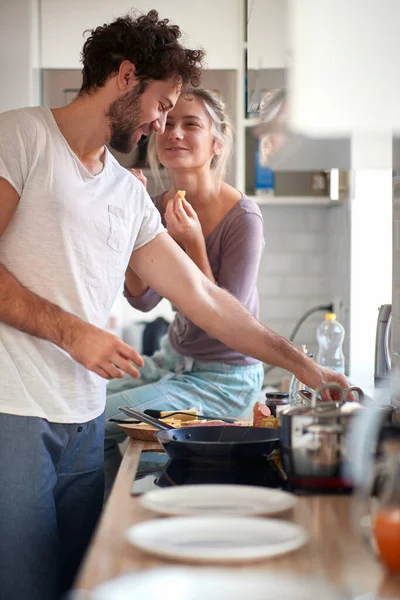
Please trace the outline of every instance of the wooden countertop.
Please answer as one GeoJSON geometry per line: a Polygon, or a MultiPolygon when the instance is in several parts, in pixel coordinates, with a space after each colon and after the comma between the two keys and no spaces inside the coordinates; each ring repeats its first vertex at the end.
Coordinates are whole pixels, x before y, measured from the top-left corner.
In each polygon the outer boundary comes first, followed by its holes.
{"type": "MultiPolygon", "coordinates": [[[[344,589],[349,598],[371,593],[380,598],[386,597],[400,598],[400,577],[389,576],[370,552],[355,530],[350,517],[350,496],[299,496],[295,509],[282,517],[304,526],[311,534],[311,541],[300,549],[287,555],[255,563],[225,568],[261,569],[264,574],[268,570],[285,573],[321,576],[344,589]]],[[[134,524],[158,516],[142,508],[137,499],[130,494],[133,481],[142,451],[159,450],[159,444],[130,440],[116,480],[95,535],[76,581],[75,589],[89,590],[100,584],[125,572],[172,564],[170,561],[155,558],[131,546],[124,538],[125,529],[134,524]]]]}

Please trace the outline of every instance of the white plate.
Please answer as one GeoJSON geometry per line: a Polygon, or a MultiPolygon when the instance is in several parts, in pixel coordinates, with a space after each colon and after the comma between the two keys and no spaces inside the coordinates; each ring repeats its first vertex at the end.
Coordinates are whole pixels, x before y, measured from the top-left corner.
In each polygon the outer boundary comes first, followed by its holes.
{"type": "Polygon", "coordinates": [[[147,493],[140,497],[140,503],[146,508],[163,515],[196,515],[214,513],[240,516],[273,515],[293,508],[297,501],[294,495],[284,491],[254,486],[236,485],[223,485],[207,484],[205,485],[190,485],[161,488],[147,493]]]}
{"type": "Polygon", "coordinates": [[[258,560],[275,556],[296,550],[307,542],[309,537],[304,528],[284,520],[240,517],[233,518],[225,516],[211,517],[201,516],[197,517],[172,517],[168,519],[156,519],[138,524],[130,528],[126,533],[127,538],[132,544],[149,553],[159,556],[191,562],[238,562],[258,560]]]}
{"type": "Polygon", "coordinates": [[[145,572],[125,575],[102,585],[90,595],[90,600],[130,600],[134,599],[159,600],[263,600],[269,598],[276,600],[307,600],[311,598],[327,600],[338,600],[338,596],[331,590],[326,582],[322,584],[309,579],[291,577],[285,573],[284,577],[280,574],[262,574],[258,571],[245,571],[235,572],[217,569],[202,569],[179,567],[152,569],[145,572]]]}

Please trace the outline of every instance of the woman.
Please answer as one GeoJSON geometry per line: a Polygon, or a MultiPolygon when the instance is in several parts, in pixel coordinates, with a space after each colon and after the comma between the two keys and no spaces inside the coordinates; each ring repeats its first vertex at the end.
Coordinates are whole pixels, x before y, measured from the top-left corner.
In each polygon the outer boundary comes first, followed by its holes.
{"type": "MultiPolygon", "coordinates": [[[[153,199],[170,234],[209,279],[236,296],[253,314],[258,315],[258,296],[256,284],[260,260],[264,244],[262,216],[257,205],[223,180],[232,146],[232,129],[221,98],[216,93],[196,88],[184,93],[168,116],[164,134],[152,136],[149,143],[149,156],[152,169],[158,172],[159,162],[168,170],[171,181],[170,189],[153,199]],[[182,198],[178,190],[185,190],[186,197],[182,198]]],[[[108,384],[106,416],[124,418],[117,408],[122,405],[129,405],[141,411],[146,409],[179,410],[198,408],[206,414],[240,416],[255,402],[263,382],[263,369],[261,363],[228,347],[199,328],[178,311],[167,335],[161,340],[161,349],[151,357],[145,357],[140,379],[135,380],[130,377],[114,380],[108,384]]],[[[132,306],[143,311],[151,310],[162,299],[128,268],[125,283],[125,295],[132,306]]],[[[106,421],[106,456],[125,435],[116,424],[106,421]]]]}

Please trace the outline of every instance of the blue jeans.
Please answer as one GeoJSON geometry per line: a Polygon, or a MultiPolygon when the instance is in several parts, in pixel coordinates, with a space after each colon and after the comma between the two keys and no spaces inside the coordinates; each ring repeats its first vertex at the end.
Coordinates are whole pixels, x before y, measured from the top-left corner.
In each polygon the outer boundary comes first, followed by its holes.
{"type": "Polygon", "coordinates": [[[109,421],[109,417],[126,418],[124,414],[118,411],[118,406],[127,405],[142,411],[146,409],[179,410],[198,408],[205,414],[240,417],[255,403],[262,386],[264,371],[261,363],[247,366],[237,366],[219,362],[209,362],[195,361],[176,352],[169,343],[168,336],[164,336],[161,341],[161,349],[151,357],[144,357],[145,364],[140,370],[141,376],[137,380],[129,376],[111,381],[107,387],[105,450],[106,491],[108,491],[115,476],[120,460],[117,444],[125,440],[125,434],[117,424],[109,421]]]}
{"type": "Polygon", "coordinates": [[[104,485],[103,456],[104,414],[93,421],[80,424],[64,424],[52,423],[40,418],[0,414],[0,600],[54,600],[60,597],[71,585],[102,508],[104,485]]]}

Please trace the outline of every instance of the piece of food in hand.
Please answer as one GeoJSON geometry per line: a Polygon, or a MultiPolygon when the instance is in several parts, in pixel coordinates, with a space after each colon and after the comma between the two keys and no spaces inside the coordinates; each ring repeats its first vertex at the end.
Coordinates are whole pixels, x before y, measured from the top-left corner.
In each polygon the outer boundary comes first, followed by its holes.
{"type": "Polygon", "coordinates": [[[185,198],[185,194],[186,194],[185,190],[179,190],[178,189],[177,194],[181,200],[184,200],[185,198]]]}
{"type": "Polygon", "coordinates": [[[261,423],[262,419],[263,419],[270,416],[271,414],[270,410],[266,405],[261,403],[262,402],[256,402],[253,408],[253,426],[258,427],[262,427],[261,423]]]}
{"type": "Polygon", "coordinates": [[[259,426],[264,428],[279,429],[280,425],[280,419],[273,416],[262,418],[259,426]]]}

